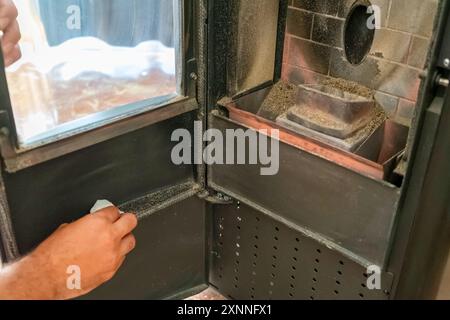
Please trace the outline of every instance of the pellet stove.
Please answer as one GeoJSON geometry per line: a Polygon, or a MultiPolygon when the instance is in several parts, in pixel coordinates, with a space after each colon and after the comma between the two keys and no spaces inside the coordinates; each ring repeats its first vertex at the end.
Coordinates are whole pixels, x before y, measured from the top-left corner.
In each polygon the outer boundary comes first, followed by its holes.
{"type": "Polygon", "coordinates": [[[436,1],[334,1],[300,1],[282,2],[275,9],[273,1],[233,2],[242,17],[225,25],[233,38],[226,56],[216,49],[212,70],[225,73],[212,79],[227,88],[214,94],[227,93],[208,120],[210,126],[219,130],[249,128],[259,132],[279,131],[281,165],[279,176],[264,179],[248,166],[227,168],[215,165],[208,169],[208,185],[241,201],[234,210],[221,210],[214,215],[218,226],[214,231],[214,253],[211,268],[213,285],[234,298],[302,298],[306,299],[367,298],[379,299],[388,298],[398,283],[390,271],[399,237],[395,227],[401,219],[413,147],[422,118],[427,85],[423,81],[432,63],[430,59],[435,30],[435,17],[443,4],[436,1]],[[384,288],[379,292],[366,290],[367,265],[381,265],[384,288]],[[298,226],[307,234],[313,229],[332,251],[315,247],[308,239],[293,236],[298,226]],[[291,228],[271,227],[269,222],[255,212],[264,213],[280,222],[286,221],[291,228]],[[362,268],[339,258],[340,252],[358,262],[362,268]],[[226,68],[217,68],[221,59],[227,61],[226,68]],[[231,244],[236,236],[241,250],[231,244]],[[276,69],[270,69],[271,61],[276,61],[276,69]],[[271,235],[259,240],[265,232],[271,235]],[[277,16],[278,9],[286,15],[277,16]],[[279,37],[271,36],[277,29],[279,37]]]}
{"type": "MultiPolygon", "coordinates": [[[[300,1],[288,9],[287,29],[282,60],[282,79],[273,87],[250,93],[244,98],[240,96],[226,107],[233,117],[236,110],[248,112],[269,121],[266,126],[282,129],[295,140],[316,144],[323,148],[323,155],[332,161],[327,155],[334,152],[340,157],[356,158],[360,163],[349,168],[374,176],[372,170],[364,170],[364,163],[372,162],[372,167],[378,167],[375,177],[398,183],[399,176],[393,173],[400,164],[405,152],[408,134],[418,93],[419,75],[425,63],[425,52],[420,53],[409,49],[418,41],[430,43],[421,34],[430,34],[432,27],[423,22],[424,30],[413,30],[412,34],[406,36],[401,26],[396,30],[388,29],[388,24],[396,25],[399,17],[395,11],[388,17],[386,9],[377,2],[359,1],[320,1],[316,2],[300,1]],[[395,38],[401,42],[400,52],[394,52],[386,43],[392,43],[395,38]]],[[[242,55],[246,49],[257,54],[243,44],[238,49],[242,55]]],[[[394,11],[402,9],[394,4],[394,11]]],[[[243,42],[246,35],[241,35],[243,42]]],[[[264,43],[269,41],[259,38],[264,43]]]]}
{"type": "MultiPolygon", "coordinates": [[[[95,109],[108,108],[55,135],[24,148],[17,136],[6,75],[0,72],[0,148],[2,160],[0,180],[0,256],[9,262],[30,251],[60,225],[83,216],[96,200],[106,198],[127,212],[136,212],[141,222],[136,230],[137,246],[113,281],[91,293],[87,299],[171,299],[188,297],[211,286],[230,299],[408,299],[435,298],[449,250],[448,216],[450,184],[450,104],[448,94],[450,67],[450,1],[424,0],[204,0],[95,1],[83,0],[80,7],[102,18],[87,20],[86,33],[109,43],[110,23],[122,31],[121,20],[131,29],[114,49],[115,57],[122,67],[141,61],[119,58],[133,51],[139,57],[161,47],[148,45],[134,50],[134,42],[124,51],[120,46],[132,41],[169,39],[171,70],[167,91],[177,91],[168,97],[139,101],[110,110],[91,84],[95,109]],[[250,136],[272,142],[267,151],[279,153],[279,171],[273,175],[262,175],[263,160],[256,164],[191,163],[178,164],[173,161],[174,133],[180,130],[191,138],[191,158],[198,158],[204,144],[202,129],[226,137],[228,132],[248,132],[250,136]],[[161,26],[171,24],[170,15],[176,23],[173,32],[169,27],[157,32],[151,21],[159,21],[161,26]],[[382,286],[374,289],[367,284],[374,271],[382,286]],[[146,19],[150,10],[155,19],[146,19]]],[[[138,73],[137,80],[127,79],[124,94],[109,94],[111,88],[97,81],[98,90],[115,103],[155,94],[138,88],[160,84],[151,73],[138,73]]],[[[48,13],[47,7],[64,16],[69,0],[39,1],[28,2],[39,12],[48,13]]],[[[50,23],[34,31],[53,30],[55,39],[66,41],[63,21],[45,18],[50,23]]],[[[237,157],[234,144],[223,151],[229,160],[237,157]]],[[[242,143],[246,158],[255,148],[246,142],[242,143]]],[[[100,53],[94,69],[109,61],[100,53]]],[[[123,78],[106,78],[123,89],[123,78]]],[[[87,62],[74,56],[74,63],[87,62]]],[[[112,48],[103,44],[96,49],[112,48]]]]}

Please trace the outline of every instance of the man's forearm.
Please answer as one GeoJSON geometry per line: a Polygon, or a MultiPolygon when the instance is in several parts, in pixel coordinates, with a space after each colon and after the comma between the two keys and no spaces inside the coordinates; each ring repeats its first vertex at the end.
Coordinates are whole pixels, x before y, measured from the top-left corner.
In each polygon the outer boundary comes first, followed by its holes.
{"type": "Polygon", "coordinates": [[[47,268],[43,259],[32,255],[30,255],[0,270],[0,300],[41,300],[58,299],[54,284],[50,274],[45,271],[47,268]]]}

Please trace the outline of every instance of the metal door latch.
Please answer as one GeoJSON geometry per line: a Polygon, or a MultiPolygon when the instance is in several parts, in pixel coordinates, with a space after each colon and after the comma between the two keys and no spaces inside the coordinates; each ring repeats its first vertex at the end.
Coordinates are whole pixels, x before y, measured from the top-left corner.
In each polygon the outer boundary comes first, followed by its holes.
{"type": "Polygon", "coordinates": [[[440,74],[438,74],[436,78],[436,83],[437,85],[442,87],[447,88],[449,87],[449,83],[450,81],[449,79],[444,77],[440,74]]]}

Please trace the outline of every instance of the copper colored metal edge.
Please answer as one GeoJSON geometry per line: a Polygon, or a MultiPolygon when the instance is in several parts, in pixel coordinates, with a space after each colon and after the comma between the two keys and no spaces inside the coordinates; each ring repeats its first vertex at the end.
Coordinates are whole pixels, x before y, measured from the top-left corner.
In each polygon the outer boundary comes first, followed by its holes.
{"type": "Polygon", "coordinates": [[[257,131],[266,130],[279,130],[279,140],[284,143],[344,167],[375,179],[384,180],[385,175],[383,166],[374,162],[368,160],[356,155],[339,150],[295,133],[288,129],[282,127],[273,122],[238,108],[236,104],[233,102],[225,106],[229,113],[229,118],[234,121],[246,127],[257,131]]]}

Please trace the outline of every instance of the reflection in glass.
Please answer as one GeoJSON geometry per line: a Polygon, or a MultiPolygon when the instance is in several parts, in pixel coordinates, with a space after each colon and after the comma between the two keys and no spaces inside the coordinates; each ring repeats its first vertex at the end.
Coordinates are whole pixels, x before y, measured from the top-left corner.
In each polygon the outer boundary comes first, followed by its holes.
{"type": "Polygon", "coordinates": [[[17,131],[19,136],[19,143],[25,143],[30,139],[69,122],[109,109],[156,97],[171,96],[177,91],[176,74],[176,58],[174,32],[174,13],[173,2],[168,0],[14,0],[19,12],[19,23],[22,33],[21,48],[23,57],[17,62],[7,69],[7,78],[17,131]]]}

